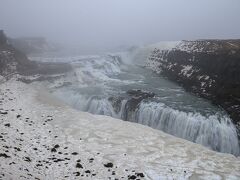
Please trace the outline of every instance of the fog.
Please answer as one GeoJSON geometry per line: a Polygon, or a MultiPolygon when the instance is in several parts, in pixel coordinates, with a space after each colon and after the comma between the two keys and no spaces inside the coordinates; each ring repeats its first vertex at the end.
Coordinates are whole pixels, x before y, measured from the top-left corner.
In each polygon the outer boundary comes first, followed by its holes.
{"type": "Polygon", "coordinates": [[[95,52],[111,50],[121,47],[136,45],[141,45],[161,41],[191,39],[222,38],[240,38],[240,0],[234,0],[164,0],[93,0],[0,0],[0,29],[3,29],[10,37],[35,36],[41,36],[45,37],[49,40],[63,44],[67,46],[82,48],[86,52],[95,52]]]}

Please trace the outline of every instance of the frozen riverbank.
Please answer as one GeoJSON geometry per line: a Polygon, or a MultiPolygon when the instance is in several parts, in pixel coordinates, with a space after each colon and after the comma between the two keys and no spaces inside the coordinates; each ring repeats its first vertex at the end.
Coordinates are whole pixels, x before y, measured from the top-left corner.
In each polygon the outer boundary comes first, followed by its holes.
{"type": "Polygon", "coordinates": [[[0,85],[0,106],[1,110],[0,131],[0,158],[1,162],[0,167],[0,178],[5,179],[79,179],[79,175],[82,179],[106,179],[110,177],[112,179],[126,179],[130,178],[155,179],[173,178],[192,179],[201,177],[207,179],[238,179],[240,176],[240,159],[228,154],[218,153],[207,149],[199,145],[166,134],[160,131],[152,129],[148,127],[137,124],[114,119],[110,117],[93,115],[75,110],[53,98],[49,94],[43,90],[37,90],[33,86],[12,80],[0,85]]]}

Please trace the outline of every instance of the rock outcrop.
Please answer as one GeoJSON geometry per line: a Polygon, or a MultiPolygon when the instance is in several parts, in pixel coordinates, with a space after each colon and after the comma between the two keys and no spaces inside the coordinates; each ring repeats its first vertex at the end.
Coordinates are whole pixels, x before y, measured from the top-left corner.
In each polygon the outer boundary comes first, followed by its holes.
{"type": "Polygon", "coordinates": [[[17,72],[21,74],[28,71],[28,70],[36,68],[36,63],[33,62],[29,60],[28,59],[25,54],[24,54],[16,49],[11,45],[9,44],[8,39],[4,33],[2,29],[0,32],[0,75],[5,76],[5,77],[12,74],[17,72]]]}
{"type": "Polygon", "coordinates": [[[175,47],[167,50],[159,48],[155,48],[149,57],[146,66],[157,72],[182,85],[187,90],[209,100],[215,104],[220,106],[227,111],[235,124],[240,128],[240,40],[198,40],[196,41],[183,41],[176,43],[175,47]]]}
{"type": "Polygon", "coordinates": [[[47,75],[58,74],[70,71],[72,67],[68,64],[64,63],[43,63],[31,61],[28,59],[24,52],[20,51],[14,47],[9,43],[9,40],[4,33],[2,29],[0,32],[0,75],[4,77],[8,77],[14,74],[27,75],[36,75],[34,74],[47,75]]]}

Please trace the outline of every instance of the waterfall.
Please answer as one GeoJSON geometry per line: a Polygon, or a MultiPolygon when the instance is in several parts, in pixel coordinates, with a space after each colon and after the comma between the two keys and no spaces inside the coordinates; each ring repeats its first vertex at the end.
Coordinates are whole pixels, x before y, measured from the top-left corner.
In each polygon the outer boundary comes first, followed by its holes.
{"type": "Polygon", "coordinates": [[[142,101],[134,112],[130,111],[126,105],[128,100],[123,100],[117,105],[119,110],[116,113],[115,107],[106,99],[101,99],[93,97],[82,103],[86,105],[82,110],[95,114],[105,115],[130,121],[139,123],[157,129],[161,130],[167,133],[178,137],[183,138],[196,143],[201,144],[213,150],[225,153],[230,153],[235,155],[239,155],[239,144],[236,129],[229,117],[217,114],[213,115],[201,115],[200,113],[186,112],[175,110],[159,102],[148,102],[142,101]]]}
{"type": "Polygon", "coordinates": [[[218,116],[218,114],[214,115],[204,116],[198,113],[194,113],[190,112],[189,113],[183,112],[167,107],[163,104],[154,102],[142,102],[136,112],[136,116],[135,118],[136,122],[158,129],[178,137],[183,138],[196,143],[201,144],[212,149],[216,151],[238,155],[239,153],[239,147],[238,138],[235,126],[234,126],[229,117],[225,116],[218,116]]]}
{"type": "MultiPolygon", "coordinates": [[[[211,104],[207,103],[203,100],[193,96],[189,96],[187,92],[181,91],[176,91],[179,89],[177,85],[166,83],[166,80],[159,78],[152,78],[152,74],[149,73],[137,66],[125,63],[121,56],[108,55],[106,56],[98,56],[79,58],[73,58],[72,64],[74,68],[73,73],[61,80],[64,83],[69,81],[71,85],[54,89],[54,94],[61,99],[78,110],[89,112],[93,114],[105,115],[124,120],[138,123],[149,126],[155,129],[161,130],[167,133],[205,146],[213,150],[225,153],[230,153],[236,155],[240,154],[238,137],[236,128],[229,117],[224,113],[220,114],[221,110],[212,106],[211,104]],[[157,87],[156,84],[167,88],[164,91],[155,89],[156,98],[149,96],[143,97],[143,94],[128,94],[127,91],[138,87],[143,92],[153,92],[149,87],[157,87]],[[185,109],[181,107],[186,104],[189,108],[185,109]],[[170,105],[175,102],[174,106],[170,105]],[[156,97],[160,97],[161,101],[156,97]],[[197,100],[198,104],[194,104],[197,100]]],[[[61,81],[56,81],[54,86],[51,81],[51,87],[57,87],[61,81]]]]}

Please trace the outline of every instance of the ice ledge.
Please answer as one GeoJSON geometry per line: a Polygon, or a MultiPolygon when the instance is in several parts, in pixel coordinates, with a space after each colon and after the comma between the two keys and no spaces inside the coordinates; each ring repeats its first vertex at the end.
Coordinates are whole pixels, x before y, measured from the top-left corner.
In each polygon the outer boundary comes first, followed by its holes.
{"type": "Polygon", "coordinates": [[[0,99],[3,98],[1,105],[2,111],[8,114],[1,114],[0,127],[0,132],[3,137],[0,141],[0,154],[6,154],[10,158],[1,157],[0,172],[4,174],[4,178],[20,179],[24,177],[46,179],[52,179],[67,178],[72,179],[77,178],[78,173],[85,179],[94,179],[119,178],[124,177],[125,179],[135,176],[141,178],[138,173],[144,173],[143,179],[192,179],[196,178],[211,179],[240,179],[240,159],[229,154],[224,154],[215,152],[198,145],[139,124],[131,123],[105,116],[99,116],[77,111],[60,102],[42,89],[28,85],[12,80],[0,85],[0,99]],[[107,168],[103,165],[109,162],[113,163],[113,168],[107,168]],[[83,168],[77,168],[77,162],[80,158],[83,168]],[[54,145],[59,145],[55,152],[52,151],[54,145]],[[72,155],[71,152],[77,152],[77,155],[72,155]],[[95,158],[90,164],[90,158],[95,158]],[[9,146],[7,152],[5,146],[9,146]],[[19,152],[17,148],[21,148],[19,152]],[[26,157],[30,158],[30,162],[26,157]],[[56,161],[58,159],[64,161],[56,161]],[[86,172],[88,169],[90,173],[86,172]]]}

